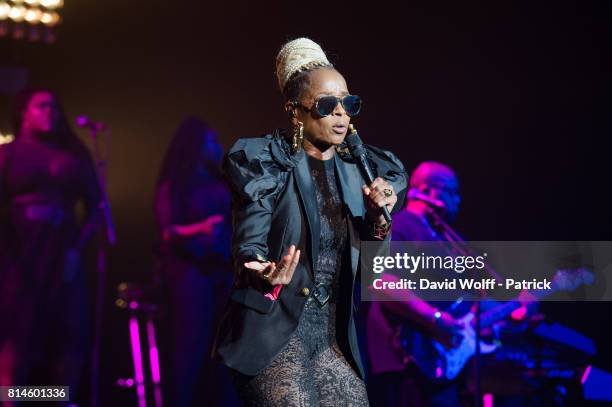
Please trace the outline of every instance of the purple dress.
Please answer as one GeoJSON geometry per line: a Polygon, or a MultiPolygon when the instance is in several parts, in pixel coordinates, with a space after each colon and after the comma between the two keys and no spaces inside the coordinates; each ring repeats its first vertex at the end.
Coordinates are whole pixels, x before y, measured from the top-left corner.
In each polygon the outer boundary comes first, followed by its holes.
{"type": "Polygon", "coordinates": [[[93,231],[99,192],[95,171],[86,149],[79,144],[70,150],[46,143],[18,139],[14,143],[0,147],[0,206],[4,215],[1,240],[4,245],[0,261],[0,316],[3,329],[0,338],[0,373],[10,378],[16,384],[31,384],[33,375],[50,380],[45,382],[76,386],[86,349],[86,315],[85,276],[74,255],[93,231]],[[84,203],[82,222],[77,215],[77,205],[80,201],[84,203]],[[88,224],[90,228],[82,228],[80,224],[88,224]]]}
{"type": "Polygon", "coordinates": [[[162,242],[159,251],[164,290],[168,303],[167,331],[170,335],[166,353],[163,358],[162,369],[166,371],[165,394],[167,404],[178,407],[204,404],[219,405],[234,405],[236,399],[226,369],[208,356],[210,344],[213,337],[213,328],[221,314],[233,278],[229,267],[231,232],[231,197],[225,181],[219,176],[202,169],[195,169],[184,176],[172,178],[158,185],[156,197],[156,215],[161,235],[164,229],[171,225],[187,225],[201,222],[212,215],[223,215],[224,221],[216,225],[211,235],[198,234],[190,237],[177,238],[169,242],[162,242]]]}

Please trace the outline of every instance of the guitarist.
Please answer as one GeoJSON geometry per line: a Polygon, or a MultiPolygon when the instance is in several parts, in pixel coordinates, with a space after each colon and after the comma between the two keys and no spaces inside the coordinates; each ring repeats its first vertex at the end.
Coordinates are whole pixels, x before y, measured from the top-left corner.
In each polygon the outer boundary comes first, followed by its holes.
{"type": "MultiPolygon", "coordinates": [[[[380,301],[372,303],[368,314],[367,325],[368,350],[371,362],[370,395],[372,406],[459,406],[457,386],[455,381],[438,384],[432,384],[422,376],[400,343],[398,323],[408,321],[418,325],[434,339],[449,348],[460,346],[462,324],[451,315],[438,309],[412,294],[410,301],[380,301]]],[[[456,218],[460,202],[458,178],[452,169],[441,163],[429,161],[420,164],[410,177],[410,189],[408,195],[408,203],[405,210],[394,216],[392,238],[398,241],[431,241],[444,240],[437,231],[427,213],[432,208],[447,222],[451,222],[456,218]]]]}

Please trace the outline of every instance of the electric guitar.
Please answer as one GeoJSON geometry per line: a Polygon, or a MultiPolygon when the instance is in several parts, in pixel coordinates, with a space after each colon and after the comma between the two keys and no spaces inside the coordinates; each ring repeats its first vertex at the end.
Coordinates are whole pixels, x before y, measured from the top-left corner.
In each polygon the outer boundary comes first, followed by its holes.
{"type": "MultiPolygon", "coordinates": [[[[461,333],[463,339],[459,347],[449,349],[427,335],[412,329],[403,324],[400,329],[400,342],[403,348],[429,381],[442,381],[456,378],[469,360],[475,353],[476,340],[475,321],[475,312],[471,310],[457,320],[464,323],[464,328],[461,333]]],[[[551,288],[547,290],[528,290],[534,300],[538,300],[558,291],[572,291],[584,284],[591,285],[595,279],[593,273],[585,269],[579,269],[574,271],[557,271],[551,283],[551,288]]],[[[502,304],[482,313],[480,322],[481,330],[508,317],[512,312],[522,306],[521,302],[517,299],[502,304]]],[[[482,354],[492,353],[498,346],[480,341],[480,350],[482,354]]],[[[456,314],[461,301],[457,301],[447,309],[447,313],[456,314]]]]}

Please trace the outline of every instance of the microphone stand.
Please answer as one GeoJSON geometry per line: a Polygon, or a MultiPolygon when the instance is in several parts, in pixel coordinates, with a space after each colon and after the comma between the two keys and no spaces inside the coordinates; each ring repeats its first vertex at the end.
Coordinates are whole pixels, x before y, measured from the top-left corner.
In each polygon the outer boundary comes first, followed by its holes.
{"type": "Polygon", "coordinates": [[[103,219],[105,226],[105,232],[104,237],[98,237],[97,270],[93,339],[92,344],[90,386],[90,406],[95,407],[100,406],[99,393],[99,373],[101,338],[103,317],[104,299],[106,283],[107,257],[107,247],[115,245],[116,238],[106,186],[106,179],[107,163],[105,156],[108,152],[108,148],[110,136],[109,132],[105,132],[102,127],[94,126],[90,126],[89,131],[92,139],[96,173],[100,192],[100,201],[98,205],[98,209],[103,219]],[[104,135],[104,139],[105,145],[103,154],[100,148],[100,134],[104,135]]]}
{"type": "MultiPolygon", "coordinates": [[[[481,337],[481,300],[484,293],[480,293],[481,298],[475,302],[475,331],[476,335],[475,342],[474,369],[475,390],[474,401],[474,407],[480,407],[482,404],[481,376],[481,351],[480,347],[481,337]]],[[[428,205],[427,208],[427,214],[432,218],[435,225],[444,239],[450,243],[455,251],[462,255],[469,255],[470,251],[463,238],[449,226],[437,212],[428,205]]],[[[487,265],[484,269],[496,280],[501,281],[499,274],[487,265]]]]}

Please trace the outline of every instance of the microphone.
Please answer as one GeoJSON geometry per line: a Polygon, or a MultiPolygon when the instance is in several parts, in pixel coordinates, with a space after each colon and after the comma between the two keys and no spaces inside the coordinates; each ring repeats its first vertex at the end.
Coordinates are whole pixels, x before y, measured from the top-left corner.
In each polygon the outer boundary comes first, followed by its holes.
{"type": "MultiPolygon", "coordinates": [[[[362,173],[368,185],[370,185],[374,180],[374,175],[367,158],[367,154],[362,142],[356,130],[353,125],[350,125],[350,134],[347,135],[345,139],[352,157],[356,162],[362,173]]],[[[388,223],[391,223],[391,217],[386,206],[383,206],[383,216],[388,223]]]]}
{"type": "Polygon", "coordinates": [[[88,117],[84,115],[81,115],[76,118],[75,122],[77,127],[91,129],[89,130],[98,131],[102,131],[106,130],[106,126],[105,124],[101,122],[97,122],[92,120],[88,117]]]}
{"type": "Polygon", "coordinates": [[[431,205],[438,209],[443,210],[447,209],[446,205],[443,201],[433,198],[432,198],[418,190],[417,188],[411,188],[408,193],[408,198],[412,200],[419,200],[431,205]]]}

